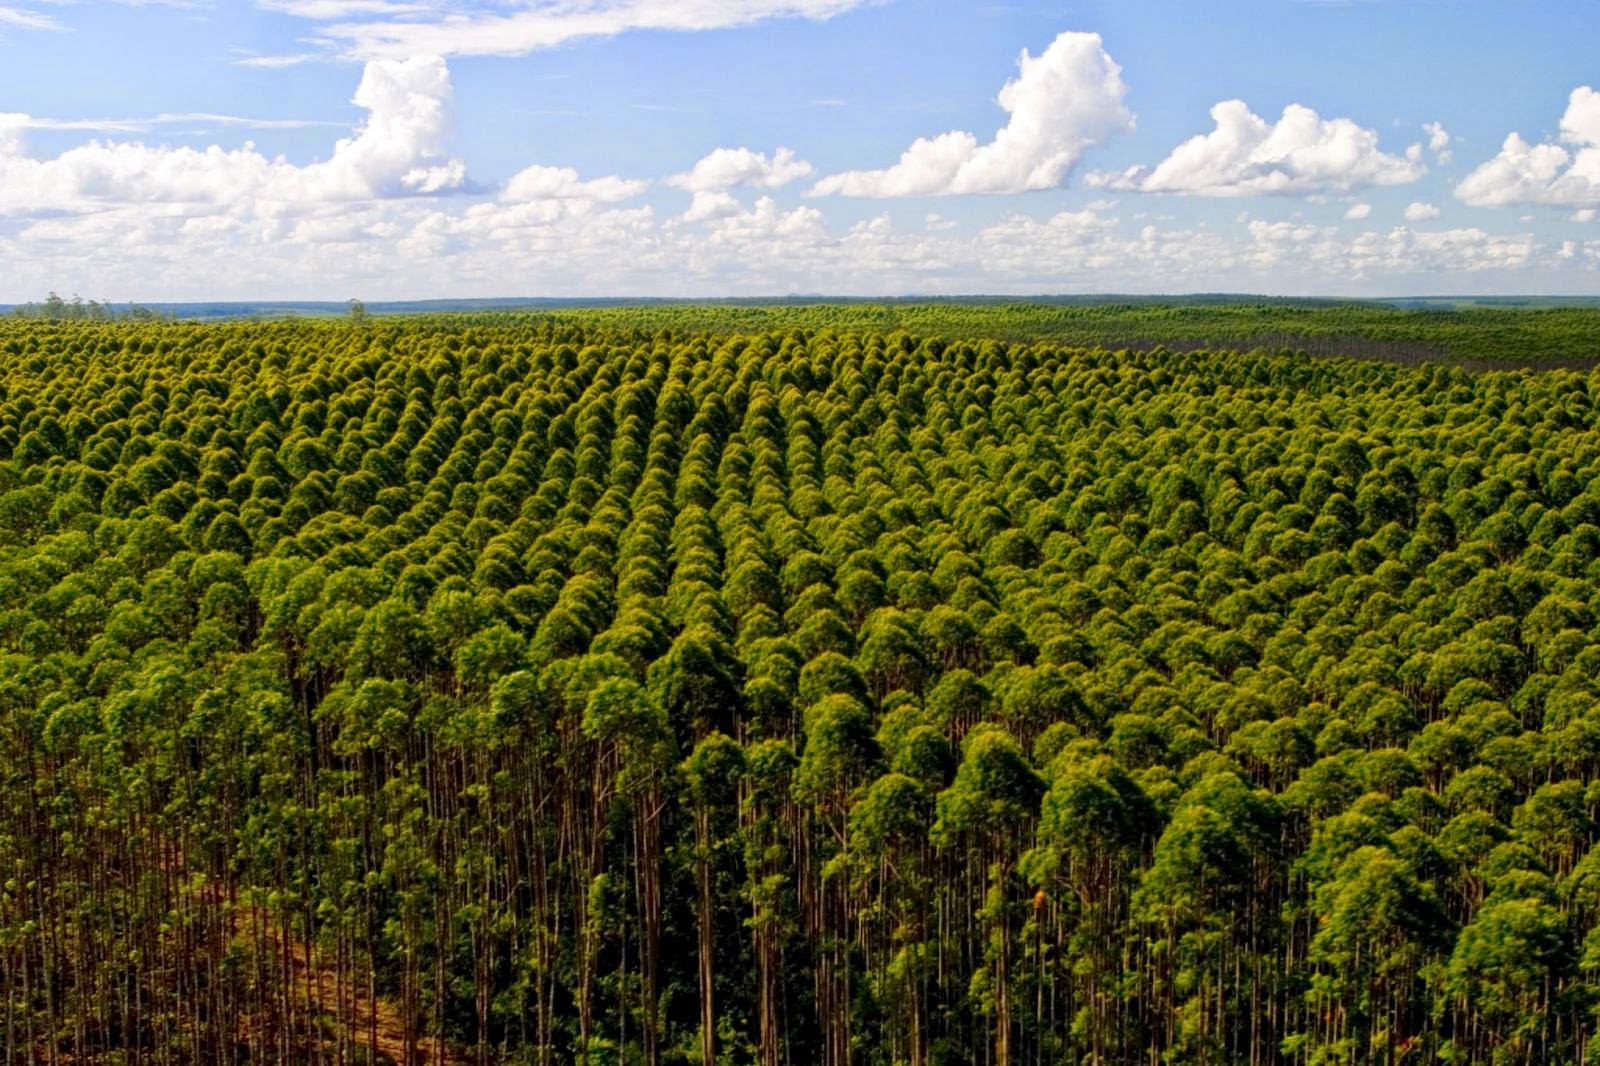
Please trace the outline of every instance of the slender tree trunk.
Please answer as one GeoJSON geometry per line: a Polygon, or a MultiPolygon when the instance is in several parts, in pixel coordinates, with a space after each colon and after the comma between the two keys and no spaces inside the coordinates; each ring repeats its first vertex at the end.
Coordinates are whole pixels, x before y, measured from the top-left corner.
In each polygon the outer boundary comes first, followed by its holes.
{"type": "Polygon", "coordinates": [[[698,894],[698,963],[700,1006],[700,1041],[701,1059],[704,1066],[713,1066],[715,1059],[714,969],[714,939],[710,860],[710,811],[703,805],[696,810],[696,878],[698,894]]]}

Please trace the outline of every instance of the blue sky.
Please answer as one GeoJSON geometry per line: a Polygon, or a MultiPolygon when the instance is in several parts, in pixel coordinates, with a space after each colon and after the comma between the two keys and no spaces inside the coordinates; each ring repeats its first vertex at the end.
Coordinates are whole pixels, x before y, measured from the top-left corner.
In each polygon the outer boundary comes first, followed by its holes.
{"type": "Polygon", "coordinates": [[[0,301],[33,299],[49,288],[118,300],[575,295],[700,295],[1239,291],[1347,295],[1516,292],[1600,293],[1600,62],[1600,3],[1415,0],[951,4],[922,0],[205,0],[179,4],[0,0],[0,301]]]}

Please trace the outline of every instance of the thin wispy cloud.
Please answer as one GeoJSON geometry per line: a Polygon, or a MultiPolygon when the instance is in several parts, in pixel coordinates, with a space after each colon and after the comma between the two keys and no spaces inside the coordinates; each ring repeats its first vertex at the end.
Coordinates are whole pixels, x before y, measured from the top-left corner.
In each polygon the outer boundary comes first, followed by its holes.
{"type": "MultiPolygon", "coordinates": [[[[121,6],[138,8],[149,7],[166,7],[182,10],[204,10],[214,6],[213,0],[105,0],[109,2],[121,6]]],[[[69,3],[75,0],[48,0],[52,2],[69,3]]]]}
{"type": "Polygon", "coordinates": [[[259,0],[259,6],[269,10],[313,20],[329,20],[368,16],[399,16],[439,11],[435,5],[407,2],[403,0],[259,0]]]}
{"type": "Polygon", "coordinates": [[[61,32],[68,28],[48,15],[32,10],[4,5],[0,5],[0,28],[10,27],[16,29],[61,32]]]}
{"type": "Polygon", "coordinates": [[[352,58],[401,58],[422,54],[445,56],[522,56],[584,38],[608,37],[632,31],[688,32],[734,28],[777,19],[825,20],[880,0],[569,0],[499,4],[449,4],[403,0],[257,0],[261,7],[321,23],[313,40],[333,52],[352,58]]]}
{"type": "Polygon", "coordinates": [[[233,61],[236,66],[259,69],[283,69],[327,58],[324,54],[316,53],[293,53],[295,54],[242,56],[233,61]]]}
{"type": "Polygon", "coordinates": [[[145,133],[169,126],[226,126],[257,130],[285,130],[321,127],[342,127],[343,123],[319,120],[262,118],[203,112],[165,113],[144,117],[64,119],[23,115],[8,116],[0,115],[0,123],[13,129],[51,131],[73,131],[131,133],[145,133]]]}
{"type": "MultiPolygon", "coordinates": [[[[8,29],[54,32],[69,32],[74,28],[54,16],[30,7],[0,3],[0,31],[8,29]]],[[[126,7],[168,7],[180,9],[198,9],[211,6],[207,0],[102,0],[104,2],[126,7]]],[[[35,2],[55,7],[78,7],[78,0],[37,0],[35,2]]]]}

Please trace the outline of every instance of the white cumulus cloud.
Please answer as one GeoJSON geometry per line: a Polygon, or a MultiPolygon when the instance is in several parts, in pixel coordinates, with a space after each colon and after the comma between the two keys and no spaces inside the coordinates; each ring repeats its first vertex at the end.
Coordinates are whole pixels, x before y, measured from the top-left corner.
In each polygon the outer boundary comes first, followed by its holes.
{"type": "Polygon", "coordinates": [[[181,205],[139,205],[28,220],[0,228],[0,300],[39,297],[43,278],[60,291],[80,291],[118,300],[307,298],[331,291],[374,299],[535,293],[555,295],[768,295],[792,292],[880,295],[913,293],[1109,291],[1406,292],[1424,285],[1457,291],[1523,290],[1584,283],[1600,271],[1600,241],[1542,242],[1531,235],[1466,229],[1421,232],[1408,226],[1343,235],[1340,226],[1253,220],[1241,229],[1120,218],[1110,206],[1034,216],[1012,211],[971,233],[913,219],[902,230],[885,215],[848,223],[830,220],[812,204],[785,209],[767,197],[703,226],[679,226],[643,205],[608,206],[581,199],[548,199],[522,203],[412,198],[312,205],[291,215],[228,209],[200,215],[181,205]]]}
{"type": "Polygon", "coordinates": [[[1428,144],[1429,150],[1433,152],[1436,160],[1441,165],[1449,164],[1453,155],[1450,146],[1453,138],[1440,121],[1424,123],[1423,128],[1429,137],[1428,144]]]}
{"type": "Polygon", "coordinates": [[[1554,265],[1553,249],[1542,249],[1534,237],[1518,234],[1491,234],[1476,228],[1422,232],[1403,225],[1385,232],[1367,231],[1349,240],[1339,237],[1336,227],[1320,227],[1288,222],[1269,223],[1257,221],[1248,226],[1254,247],[1247,258],[1263,277],[1293,271],[1306,277],[1343,284],[1352,279],[1363,281],[1380,278],[1461,276],[1492,271],[1517,271],[1554,265]]]}
{"type": "Polygon", "coordinates": [[[811,164],[798,158],[791,149],[780,147],[770,156],[743,147],[716,149],[698,161],[690,170],[667,178],[664,184],[692,192],[692,203],[682,219],[687,222],[705,221],[732,217],[744,209],[729,190],[740,187],[778,188],[810,175],[814,171],[811,164]]]}
{"type": "Polygon", "coordinates": [[[244,201],[293,205],[434,194],[466,187],[465,164],[445,154],[452,90],[446,63],[434,56],[401,61],[369,62],[352,101],[369,113],[353,136],[339,140],[328,160],[301,166],[263,156],[248,144],[240,149],[172,147],[130,142],[91,142],[44,160],[27,155],[20,132],[36,124],[26,115],[0,115],[0,215],[91,211],[118,204],[236,205],[244,201]]]}
{"type": "Polygon", "coordinates": [[[1251,112],[1242,100],[1220,101],[1210,110],[1216,129],[1187,140],[1156,166],[1136,166],[1119,173],[1091,173],[1089,184],[1122,190],[1222,197],[1264,195],[1315,195],[1350,192],[1367,187],[1400,185],[1418,180],[1426,169],[1418,160],[1382,152],[1377,133],[1346,118],[1323,119],[1313,109],[1293,103],[1274,124],[1251,112]]]}
{"type": "Polygon", "coordinates": [[[575,168],[533,165],[519,172],[508,181],[501,198],[508,202],[526,202],[544,200],[585,200],[604,203],[612,203],[632,198],[644,192],[649,183],[641,180],[631,180],[613,176],[582,180],[575,168]]]}
{"type": "Polygon", "coordinates": [[[693,192],[722,191],[741,186],[777,188],[810,175],[814,171],[811,164],[798,158],[790,148],[780,147],[770,157],[745,147],[733,148],[718,148],[701,159],[688,171],[668,178],[666,184],[693,192]]]}
{"type": "Polygon", "coordinates": [[[1432,203],[1420,202],[1413,202],[1406,207],[1403,217],[1410,222],[1426,221],[1439,218],[1441,214],[1440,209],[1432,203]]]}
{"type": "Polygon", "coordinates": [[[1579,207],[1600,205],[1600,92],[1586,85],[1573,90],[1560,124],[1559,143],[1531,144],[1514,132],[1507,136],[1498,155],[1479,166],[1456,186],[1455,195],[1463,202],[1476,206],[1502,206],[1516,204],[1538,204],[1579,207]]]}
{"type": "Polygon", "coordinates": [[[1108,55],[1098,34],[1062,32],[1039,57],[1022,52],[1019,76],[1004,85],[997,100],[1011,118],[989,143],[980,145],[974,133],[956,130],[914,142],[894,165],[885,169],[850,171],[821,179],[811,194],[868,197],[1014,193],[1059,187],[1085,151],[1116,133],[1131,128],[1134,121],[1124,102],[1126,91],[1118,64],[1108,55]]]}
{"type": "Polygon", "coordinates": [[[365,195],[413,192],[433,193],[465,184],[465,166],[458,160],[443,158],[453,92],[449,72],[444,60],[433,55],[368,63],[352,102],[369,111],[369,118],[356,137],[339,141],[330,160],[320,171],[317,164],[305,168],[300,178],[338,192],[324,198],[359,198],[365,195]]]}
{"type": "Polygon", "coordinates": [[[1344,219],[1357,221],[1366,219],[1371,215],[1372,209],[1370,203],[1360,202],[1352,205],[1348,208],[1344,215],[1344,219]]]}
{"type": "Polygon", "coordinates": [[[743,209],[739,200],[730,193],[716,190],[703,190],[694,193],[689,207],[681,217],[683,222],[694,222],[707,221],[731,217],[740,213],[743,209]]]}

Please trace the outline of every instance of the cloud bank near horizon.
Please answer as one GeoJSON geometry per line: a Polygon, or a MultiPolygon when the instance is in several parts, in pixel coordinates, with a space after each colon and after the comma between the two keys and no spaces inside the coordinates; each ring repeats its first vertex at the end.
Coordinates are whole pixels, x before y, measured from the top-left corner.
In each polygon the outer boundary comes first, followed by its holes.
{"type": "Polygon", "coordinates": [[[1441,120],[1422,124],[1421,137],[1399,149],[1385,147],[1376,128],[1295,102],[1270,121],[1236,98],[1211,107],[1212,129],[1184,140],[1157,162],[1076,175],[1091,155],[1136,128],[1124,72],[1097,33],[1061,32],[1037,56],[1024,49],[994,100],[1004,120],[990,137],[961,129],[917,138],[891,165],[820,173],[801,146],[711,146],[690,167],[666,174],[587,174],[559,160],[530,159],[505,179],[473,173],[454,145],[455,92],[448,55],[519,54],[578,38],[649,28],[690,31],[782,18],[829,19],[861,4],[855,0],[794,0],[676,5],[647,0],[580,0],[464,13],[401,0],[263,0],[268,7],[325,25],[368,26],[349,54],[367,54],[352,100],[365,116],[318,161],[300,164],[244,146],[172,146],[140,139],[186,122],[262,130],[309,130],[326,123],[198,112],[117,119],[65,119],[0,112],[0,291],[27,300],[42,276],[61,287],[142,297],[300,295],[307,278],[377,295],[496,295],[511,290],[557,294],[696,295],[823,291],[881,295],[917,291],[1156,291],[1186,288],[1378,287],[1432,277],[1506,285],[1600,269],[1600,241],[1578,234],[1562,240],[1456,214],[1516,207],[1563,208],[1575,223],[1595,220],[1600,201],[1600,93],[1586,86],[1573,90],[1555,142],[1533,145],[1515,133],[1456,185],[1451,217],[1426,195],[1378,208],[1369,194],[1415,185],[1461,147],[1441,120]],[[1258,218],[1247,208],[1230,225],[1176,220],[1141,208],[1162,198],[1304,203],[1294,220],[1258,218]],[[893,201],[1001,198],[999,215],[963,224],[934,212],[911,224],[893,201]],[[32,132],[106,134],[51,155],[32,151],[32,132]],[[1120,199],[1062,207],[1059,196],[1079,187],[1120,199]],[[886,201],[883,213],[850,219],[848,201],[886,201]],[[487,25],[510,53],[473,51],[487,25]],[[399,55],[426,43],[435,53],[399,55]]]}

